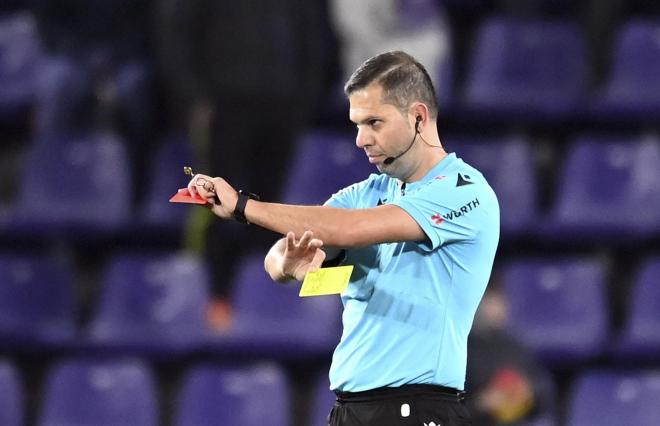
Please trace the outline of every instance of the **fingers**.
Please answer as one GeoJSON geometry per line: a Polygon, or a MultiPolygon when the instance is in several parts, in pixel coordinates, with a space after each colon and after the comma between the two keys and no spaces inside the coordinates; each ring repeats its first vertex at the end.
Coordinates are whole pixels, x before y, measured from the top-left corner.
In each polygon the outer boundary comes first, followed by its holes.
{"type": "Polygon", "coordinates": [[[296,246],[295,239],[295,234],[292,232],[288,232],[286,235],[286,247],[288,251],[292,251],[295,250],[296,246]]]}
{"type": "Polygon", "coordinates": [[[191,180],[188,185],[188,189],[192,196],[197,195],[207,200],[211,204],[221,204],[217,196],[212,178],[209,176],[201,174],[196,174],[191,180]]]}
{"type": "Polygon", "coordinates": [[[322,240],[315,238],[309,241],[308,248],[312,248],[317,249],[322,247],[323,245],[323,244],[322,240]]]}
{"type": "Polygon", "coordinates": [[[286,234],[286,240],[287,250],[304,249],[304,250],[317,249],[323,247],[323,241],[319,239],[312,237],[314,236],[313,232],[308,230],[304,232],[300,240],[296,242],[295,234],[291,231],[286,234]]]}
{"type": "Polygon", "coordinates": [[[310,242],[313,238],[313,232],[308,230],[304,232],[297,246],[299,247],[306,248],[308,247],[310,242]]]}
{"type": "Polygon", "coordinates": [[[204,186],[211,182],[211,178],[208,176],[200,174],[196,174],[189,182],[187,188],[191,195],[199,195],[205,198],[204,196],[207,192],[204,186]]]}
{"type": "Polygon", "coordinates": [[[313,260],[313,264],[317,270],[320,269],[322,265],[326,258],[326,253],[322,250],[317,250],[314,256],[313,260]]]}
{"type": "Polygon", "coordinates": [[[197,190],[195,187],[196,178],[200,175],[196,175],[192,177],[187,186],[187,188],[192,197],[193,196],[197,195],[197,190]]]}
{"type": "MultiPolygon", "coordinates": [[[[322,250],[316,250],[308,271],[309,272],[315,272],[319,270],[321,268],[324,261],[326,257],[326,253],[322,250]]],[[[316,240],[319,241],[321,240],[316,240]]]]}

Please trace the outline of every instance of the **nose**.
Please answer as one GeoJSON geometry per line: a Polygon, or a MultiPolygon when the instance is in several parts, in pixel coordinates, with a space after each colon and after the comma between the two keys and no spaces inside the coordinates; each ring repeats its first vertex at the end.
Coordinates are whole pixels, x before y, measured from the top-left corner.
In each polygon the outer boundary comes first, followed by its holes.
{"type": "Polygon", "coordinates": [[[362,148],[365,146],[369,145],[371,139],[369,133],[368,135],[368,130],[361,126],[359,126],[358,129],[356,136],[356,146],[360,148],[362,148]]]}

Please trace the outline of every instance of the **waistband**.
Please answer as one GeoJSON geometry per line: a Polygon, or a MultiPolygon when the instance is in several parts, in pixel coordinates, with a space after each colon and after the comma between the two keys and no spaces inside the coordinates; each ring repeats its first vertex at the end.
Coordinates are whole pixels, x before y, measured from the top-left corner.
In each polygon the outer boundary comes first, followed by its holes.
{"type": "Polygon", "coordinates": [[[410,385],[404,385],[400,387],[384,387],[358,392],[346,392],[334,391],[337,397],[337,401],[341,403],[346,403],[369,402],[388,399],[405,398],[417,397],[440,398],[445,400],[457,402],[463,402],[466,396],[466,392],[458,390],[454,388],[430,384],[414,384],[410,385]]]}

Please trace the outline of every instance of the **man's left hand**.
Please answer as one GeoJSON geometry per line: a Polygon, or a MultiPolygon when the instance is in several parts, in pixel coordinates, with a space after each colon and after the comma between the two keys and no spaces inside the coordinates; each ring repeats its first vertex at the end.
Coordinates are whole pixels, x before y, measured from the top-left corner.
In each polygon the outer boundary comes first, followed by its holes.
{"type": "Polygon", "coordinates": [[[232,219],[234,211],[238,198],[238,194],[236,190],[223,179],[219,177],[212,177],[201,174],[196,174],[190,181],[188,185],[189,192],[193,195],[198,194],[203,198],[207,200],[211,209],[214,214],[223,219],[232,219]]]}

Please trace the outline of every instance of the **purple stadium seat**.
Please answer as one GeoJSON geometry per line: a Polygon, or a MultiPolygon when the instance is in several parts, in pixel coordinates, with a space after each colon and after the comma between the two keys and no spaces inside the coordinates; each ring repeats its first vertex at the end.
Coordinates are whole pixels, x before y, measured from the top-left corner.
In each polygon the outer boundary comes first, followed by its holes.
{"type": "Polygon", "coordinates": [[[0,340],[3,347],[19,346],[38,347],[44,346],[53,347],[67,343],[75,337],[76,331],[73,282],[73,273],[69,265],[43,256],[33,256],[2,254],[0,258],[0,340]]]}
{"type": "Polygon", "coordinates": [[[62,234],[68,231],[105,233],[119,230],[130,220],[131,179],[123,142],[113,134],[97,133],[68,138],[46,138],[36,141],[29,149],[20,186],[18,199],[13,218],[14,228],[32,234],[62,234]]]}
{"type": "Polygon", "coordinates": [[[151,184],[144,203],[141,208],[142,222],[148,226],[164,229],[179,230],[183,225],[187,215],[190,210],[188,206],[179,204],[168,203],[169,198],[175,193],[178,188],[183,188],[188,184],[189,178],[183,172],[183,167],[191,164],[192,155],[190,144],[184,137],[177,137],[172,135],[165,140],[159,149],[154,159],[151,174],[151,184]]]}
{"type": "Polygon", "coordinates": [[[311,426],[328,426],[328,417],[336,400],[336,395],[329,388],[329,380],[326,372],[319,377],[314,385],[310,407],[311,411],[311,426]]]}
{"type": "Polygon", "coordinates": [[[345,187],[368,178],[371,173],[378,173],[377,169],[369,163],[363,151],[355,146],[355,135],[317,132],[310,134],[298,141],[297,149],[291,164],[294,164],[283,188],[283,202],[287,203],[312,205],[324,203],[332,194],[345,187]]]}
{"type": "Polygon", "coordinates": [[[645,20],[632,20],[623,26],[615,43],[613,55],[611,72],[608,80],[600,92],[596,94],[591,106],[593,113],[608,118],[615,118],[620,119],[624,117],[638,119],[649,116],[657,118],[660,114],[660,39],[658,35],[660,31],[660,20],[651,21],[645,20]]]}
{"type": "Polygon", "coordinates": [[[647,426],[656,426],[660,417],[660,373],[656,371],[636,371],[626,372],[604,371],[589,371],[582,374],[574,384],[566,425],[571,426],[619,426],[624,425],[647,426]]]}
{"type": "Polygon", "coordinates": [[[15,367],[9,361],[0,360],[0,425],[7,426],[22,426],[24,423],[24,416],[23,412],[24,406],[24,390],[15,367]]]}
{"type": "Polygon", "coordinates": [[[535,163],[530,145],[527,141],[519,138],[512,138],[473,140],[459,138],[455,139],[449,138],[449,144],[459,157],[482,172],[497,194],[502,213],[501,220],[502,236],[522,233],[531,230],[537,215],[537,191],[535,169],[535,163]]]}
{"type": "Polygon", "coordinates": [[[496,17],[487,19],[478,31],[475,48],[472,53],[472,65],[467,79],[463,105],[469,110],[487,116],[511,119],[511,117],[540,119],[564,117],[574,112],[582,100],[586,82],[586,71],[584,43],[576,27],[568,23],[540,21],[524,21],[496,17]]]}
{"type": "Polygon", "coordinates": [[[660,354],[660,258],[649,258],[641,267],[638,275],[632,285],[626,324],[624,329],[615,348],[616,355],[628,358],[638,358],[657,359],[660,354]]]}
{"type": "Polygon", "coordinates": [[[36,23],[33,17],[27,12],[8,14],[0,17],[0,119],[9,120],[17,119],[27,112],[29,106],[33,103],[37,84],[37,73],[42,54],[36,23]]]}
{"type": "Polygon", "coordinates": [[[88,332],[89,344],[94,348],[102,350],[109,349],[149,354],[155,357],[181,354],[200,348],[206,337],[205,311],[208,299],[208,272],[202,263],[194,258],[181,255],[162,255],[158,256],[136,255],[122,255],[113,259],[105,271],[99,306],[92,319],[88,332]]]}
{"type": "Polygon", "coordinates": [[[565,259],[563,260],[521,260],[512,262],[504,270],[504,289],[509,305],[508,327],[518,338],[544,360],[554,364],[568,364],[585,360],[601,354],[607,331],[606,292],[606,277],[604,268],[598,261],[587,259],[565,259]]]}
{"type": "Polygon", "coordinates": [[[232,304],[234,308],[234,322],[232,328],[225,333],[216,336],[211,343],[213,351],[237,353],[259,356],[270,356],[278,358],[296,358],[314,355],[329,355],[334,347],[338,343],[341,331],[341,303],[338,296],[330,296],[298,298],[299,286],[286,286],[273,282],[264,270],[263,255],[255,254],[245,258],[238,268],[235,280],[232,284],[232,304]]]}
{"type": "Polygon", "coordinates": [[[54,366],[48,375],[43,392],[43,399],[37,426],[85,426],[89,425],[100,426],[158,426],[158,412],[155,383],[150,370],[141,362],[128,360],[112,361],[66,360],[54,366]]]}
{"type": "Polygon", "coordinates": [[[37,82],[34,114],[34,133],[38,139],[54,135],[68,134],[74,131],[82,117],[89,112],[89,104],[83,104],[82,100],[89,96],[89,88],[92,84],[91,77],[86,69],[74,59],[64,56],[47,56],[41,61],[37,82]]]}
{"type": "Polygon", "coordinates": [[[660,144],[656,138],[649,137],[636,139],[602,139],[580,138],[573,143],[567,153],[556,194],[555,204],[549,216],[544,222],[545,234],[550,237],[570,238],[643,237],[660,231],[660,144]]]}
{"type": "Polygon", "coordinates": [[[267,364],[262,364],[251,367],[223,368],[208,365],[193,368],[185,378],[177,400],[174,426],[211,426],[220,425],[243,426],[263,425],[274,426],[289,426],[291,421],[290,414],[290,402],[288,384],[283,372],[278,366],[267,364]]]}

